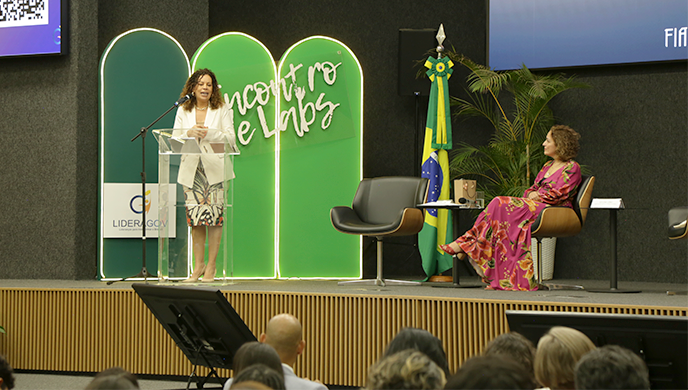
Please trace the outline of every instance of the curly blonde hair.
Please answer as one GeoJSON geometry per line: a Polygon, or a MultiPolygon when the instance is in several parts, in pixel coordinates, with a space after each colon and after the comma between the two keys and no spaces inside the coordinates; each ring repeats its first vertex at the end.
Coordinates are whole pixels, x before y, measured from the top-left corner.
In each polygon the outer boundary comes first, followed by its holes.
{"type": "Polygon", "coordinates": [[[206,75],[210,76],[212,80],[212,87],[213,87],[209,103],[212,109],[216,109],[222,106],[224,103],[221,97],[220,90],[220,86],[215,75],[211,70],[206,68],[197,70],[188,78],[182,91],[180,97],[187,95],[191,95],[191,98],[181,105],[185,111],[191,111],[196,103],[196,98],[192,93],[194,89],[198,84],[201,78],[206,75]]]}
{"type": "Polygon", "coordinates": [[[562,160],[567,161],[577,156],[579,149],[579,144],[580,134],[568,126],[562,125],[556,125],[551,127],[552,137],[556,146],[556,150],[557,154],[562,160]]]}

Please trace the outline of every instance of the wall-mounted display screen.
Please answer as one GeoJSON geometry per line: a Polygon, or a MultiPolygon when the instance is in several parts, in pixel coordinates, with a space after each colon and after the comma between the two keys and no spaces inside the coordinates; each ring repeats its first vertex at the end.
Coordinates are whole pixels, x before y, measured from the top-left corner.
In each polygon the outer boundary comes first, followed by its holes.
{"type": "Polygon", "coordinates": [[[62,14],[67,12],[66,5],[68,0],[0,0],[0,56],[18,56],[56,54],[65,54],[65,46],[62,42],[67,39],[63,34],[66,30],[67,16],[62,14]]]}
{"type": "Polygon", "coordinates": [[[496,70],[517,69],[523,64],[532,69],[647,62],[682,60],[688,59],[687,37],[688,33],[688,1],[683,0],[489,0],[489,66],[496,70]]]}

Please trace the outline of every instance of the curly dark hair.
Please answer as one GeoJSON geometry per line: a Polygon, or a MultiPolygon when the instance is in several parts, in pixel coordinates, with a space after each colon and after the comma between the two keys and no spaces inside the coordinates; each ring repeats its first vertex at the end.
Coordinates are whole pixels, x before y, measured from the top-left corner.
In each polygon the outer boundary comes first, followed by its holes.
{"type": "Polygon", "coordinates": [[[516,332],[509,332],[500,335],[488,343],[483,351],[483,356],[501,355],[510,358],[516,362],[522,364],[525,371],[534,380],[533,362],[536,354],[536,349],[533,343],[521,334],[516,332]]]}
{"type": "Polygon", "coordinates": [[[271,389],[278,390],[286,390],[282,371],[279,372],[263,364],[257,363],[259,364],[254,364],[243,369],[239,373],[234,376],[232,384],[230,388],[240,387],[239,384],[244,383],[248,381],[261,383],[267,386],[271,389]]]}
{"type": "Polygon", "coordinates": [[[577,156],[579,149],[579,144],[580,134],[568,126],[562,125],[556,125],[551,127],[552,137],[556,146],[556,150],[557,154],[562,160],[567,161],[577,156]]]}
{"type": "MultiPolygon", "coordinates": [[[[102,371],[95,376],[93,381],[87,387],[87,389],[108,388],[111,386],[115,386],[119,385],[124,386],[128,386],[127,381],[135,388],[139,388],[139,384],[136,376],[123,368],[118,366],[112,367],[102,371]]],[[[121,387],[125,389],[130,387],[121,387]]]]}
{"type": "Polygon", "coordinates": [[[224,103],[221,97],[220,90],[220,86],[214,73],[210,70],[206,68],[196,70],[188,79],[179,97],[187,95],[191,95],[191,98],[181,105],[185,109],[183,110],[190,111],[196,105],[196,97],[191,94],[197,85],[202,77],[206,75],[210,76],[212,80],[212,87],[213,87],[209,103],[212,109],[216,109],[222,106],[224,103]]]}
{"type": "Polygon", "coordinates": [[[378,362],[372,365],[369,369],[366,385],[364,389],[369,390],[392,389],[442,389],[446,381],[445,373],[428,357],[425,354],[414,349],[408,349],[406,350],[382,357],[378,362]]]}
{"type": "Polygon", "coordinates": [[[247,367],[256,364],[262,364],[278,372],[282,373],[282,364],[279,356],[272,346],[255,341],[244,343],[237,351],[234,356],[233,363],[233,368],[235,376],[247,367]]]}
{"type": "Polygon", "coordinates": [[[392,340],[388,345],[383,356],[389,356],[407,349],[413,349],[423,353],[437,364],[444,372],[447,377],[450,375],[446,354],[443,348],[442,342],[436,337],[426,330],[417,328],[403,328],[392,340]]]}

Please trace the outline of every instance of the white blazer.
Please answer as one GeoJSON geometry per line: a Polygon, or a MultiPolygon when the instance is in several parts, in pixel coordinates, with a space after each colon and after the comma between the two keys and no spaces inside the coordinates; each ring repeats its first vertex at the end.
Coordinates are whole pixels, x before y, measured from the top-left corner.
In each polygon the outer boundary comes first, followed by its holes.
{"type": "MultiPolygon", "coordinates": [[[[236,145],[236,136],[230,121],[230,114],[227,107],[223,106],[218,109],[208,108],[204,126],[211,130],[221,130],[208,135],[198,143],[203,153],[182,155],[177,182],[188,187],[192,187],[199,160],[201,158],[209,184],[216,184],[223,181],[224,154],[214,154],[211,147],[211,142],[222,142],[226,140],[232,145],[236,145]]],[[[174,137],[186,136],[185,131],[196,125],[196,111],[195,106],[190,112],[179,106],[177,110],[173,129],[185,129],[173,131],[174,137]]],[[[232,180],[235,176],[230,160],[226,178],[232,180]]]]}

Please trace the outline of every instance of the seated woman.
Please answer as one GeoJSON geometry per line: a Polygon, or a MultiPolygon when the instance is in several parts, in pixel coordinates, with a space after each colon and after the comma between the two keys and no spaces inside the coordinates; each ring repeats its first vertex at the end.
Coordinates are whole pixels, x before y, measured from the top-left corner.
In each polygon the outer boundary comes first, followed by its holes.
{"type": "Polygon", "coordinates": [[[531,225],[543,209],[551,205],[571,207],[581,181],[580,166],[573,159],[578,153],[580,135],[568,126],[555,125],[550,130],[543,144],[545,155],[553,158],[546,163],[536,177],[534,185],[527,189],[522,198],[502,196],[495,197],[477,219],[473,227],[455,241],[447,245],[439,245],[440,249],[451,255],[456,255],[461,259],[468,257],[475,270],[487,285],[487,289],[532,291],[538,288],[535,278],[530,246],[531,240],[531,225]]]}

